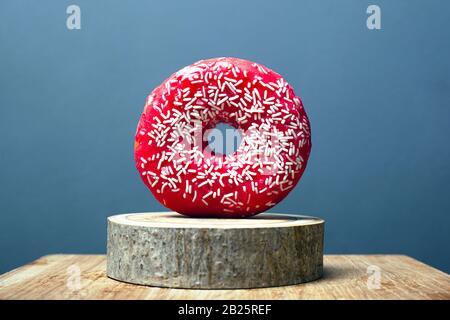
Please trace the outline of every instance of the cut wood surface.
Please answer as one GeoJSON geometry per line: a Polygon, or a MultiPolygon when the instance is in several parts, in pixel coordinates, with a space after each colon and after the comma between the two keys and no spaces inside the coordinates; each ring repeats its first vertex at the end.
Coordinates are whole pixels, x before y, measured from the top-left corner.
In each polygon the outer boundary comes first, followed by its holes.
{"type": "Polygon", "coordinates": [[[0,276],[0,299],[202,299],[338,299],[450,299],[450,276],[447,274],[406,256],[392,255],[329,255],[324,257],[324,275],[320,280],[297,285],[269,288],[234,290],[195,290],[160,288],[129,284],[111,279],[106,276],[106,255],[48,255],[31,263],[0,276]]]}
{"type": "Polygon", "coordinates": [[[301,216],[267,213],[248,218],[238,219],[205,219],[187,217],[173,212],[147,213],[114,215],[108,218],[107,275],[115,279],[131,283],[173,288],[228,289],[254,288],[296,284],[318,279],[322,276],[323,266],[323,246],[324,220],[316,218],[301,216]]]}

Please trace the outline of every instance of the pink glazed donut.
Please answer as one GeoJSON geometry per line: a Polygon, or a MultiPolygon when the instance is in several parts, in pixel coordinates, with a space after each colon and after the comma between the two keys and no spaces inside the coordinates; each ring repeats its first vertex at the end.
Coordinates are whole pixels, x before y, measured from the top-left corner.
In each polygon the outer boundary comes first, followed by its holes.
{"type": "Polygon", "coordinates": [[[226,217],[233,218],[251,216],[267,210],[283,199],[297,183],[305,170],[311,149],[310,124],[301,100],[294,92],[292,88],[280,75],[260,64],[236,58],[216,58],[197,62],[180,70],[168,78],[148,96],[135,136],[135,159],[137,168],[144,182],[158,200],[168,208],[184,215],[200,217],[226,217]],[[214,127],[219,123],[226,123],[238,129],[241,134],[242,142],[234,153],[226,155],[213,153],[204,138],[205,131],[214,127]]]}

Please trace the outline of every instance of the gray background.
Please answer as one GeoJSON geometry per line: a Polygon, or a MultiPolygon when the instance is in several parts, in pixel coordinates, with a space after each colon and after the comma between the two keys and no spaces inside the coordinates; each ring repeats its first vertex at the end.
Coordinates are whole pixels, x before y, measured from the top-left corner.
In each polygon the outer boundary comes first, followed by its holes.
{"type": "Polygon", "coordinates": [[[450,172],[450,54],[450,1],[360,1],[157,1],[8,1],[0,1],[0,273],[45,254],[54,253],[105,253],[106,217],[115,213],[165,210],[146,189],[135,170],[133,156],[133,135],[147,94],[172,72],[199,59],[221,56],[233,56],[260,62],[284,75],[303,100],[312,124],[313,147],[309,165],[301,182],[272,212],[299,213],[320,216],[326,220],[326,253],[398,253],[407,254],[449,272],[450,172]],[[382,31],[371,31],[366,28],[366,7],[373,3],[380,5],[382,12],[382,31]],[[66,6],[78,3],[82,12],[82,30],[69,31],[66,27],[66,6]]]}

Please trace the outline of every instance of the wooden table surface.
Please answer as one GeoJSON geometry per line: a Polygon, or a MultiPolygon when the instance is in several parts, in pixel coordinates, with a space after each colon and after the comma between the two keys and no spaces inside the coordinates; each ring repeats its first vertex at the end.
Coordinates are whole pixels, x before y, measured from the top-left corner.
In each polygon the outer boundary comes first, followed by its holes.
{"type": "Polygon", "coordinates": [[[257,289],[233,290],[196,290],[149,287],[129,284],[113,280],[105,276],[106,261],[104,255],[49,255],[0,276],[0,299],[203,299],[361,299],[450,299],[450,275],[440,271],[407,256],[395,255],[325,255],[324,260],[324,277],[317,281],[298,285],[257,289]]]}

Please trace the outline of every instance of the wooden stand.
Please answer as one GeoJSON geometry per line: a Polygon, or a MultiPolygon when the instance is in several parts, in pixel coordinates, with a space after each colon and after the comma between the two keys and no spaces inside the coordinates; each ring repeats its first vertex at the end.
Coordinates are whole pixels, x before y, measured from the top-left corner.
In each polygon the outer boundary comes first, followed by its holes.
{"type": "Polygon", "coordinates": [[[215,289],[224,288],[250,288],[289,285],[315,280],[322,276],[323,264],[323,241],[324,221],[316,218],[300,216],[273,214],[262,214],[246,219],[207,219],[191,218],[171,212],[167,213],[149,213],[116,215],[108,218],[107,275],[111,278],[131,283],[162,287],[215,289]]]}

